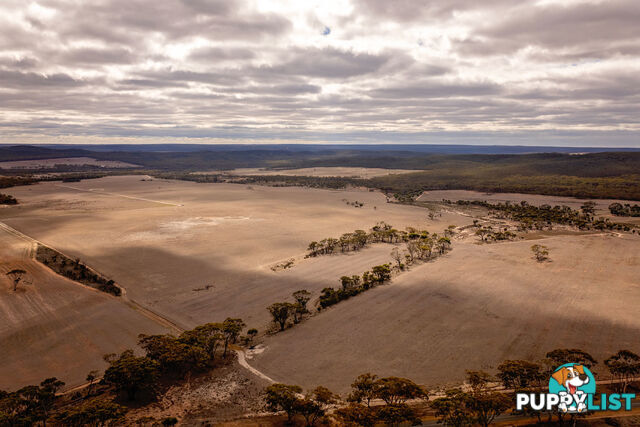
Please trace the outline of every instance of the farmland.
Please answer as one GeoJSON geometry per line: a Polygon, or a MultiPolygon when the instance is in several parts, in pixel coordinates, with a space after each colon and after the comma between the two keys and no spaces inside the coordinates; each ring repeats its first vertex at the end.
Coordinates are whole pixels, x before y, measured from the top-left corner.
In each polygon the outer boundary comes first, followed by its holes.
{"type": "MultiPolygon", "coordinates": [[[[632,347],[640,325],[631,314],[640,297],[633,278],[640,264],[637,254],[640,240],[636,234],[556,231],[533,232],[501,244],[480,244],[468,227],[486,215],[486,209],[438,204],[437,200],[471,194],[427,193],[421,198],[429,208],[389,203],[383,194],[362,189],[332,190],[228,184],[202,184],[137,176],[115,176],[73,183],[48,182],[10,189],[21,204],[0,209],[0,221],[87,264],[124,287],[128,298],[184,328],[237,315],[260,332],[260,348],[248,362],[275,380],[310,386],[322,383],[343,392],[355,375],[369,370],[384,375],[409,376],[429,386],[461,381],[465,369],[492,369],[505,358],[539,358],[554,347],[579,346],[601,356],[620,347],[632,347]],[[312,306],[323,288],[339,286],[339,277],[362,273],[375,265],[391,262],[390,250],[402,244],[376,243],[356,252],[306,258],[308,242],[371,227],[381,220],[401,230],[408,226],[440,233],[453,224],[463,231],[453,237],[452,251],[440,259],[415,264],[385,284],[321,312],[293,328],[274,335],[264,335],[271,327],[267,305],[288,299],[294,290],[307,289],[312,293],[312,306]],[[552,254],[550,263],[536,263],[528,249],[532,243],[545,244],[552,254]]],[[[157,327],[142,317],[126,321],[125,337],[157,327]]],[[[558,201],[550,196],[531,196],[538,203],[558,201]]],[[[15,346],[16,358],[27,349],[15,346]]],[[[29,261],[45,275],[44,267],[29,261]]],[[[51,373],[62,376],[52,363],[51,373]]],[[[598,210],[609,203],[601,201],[598,210]]]]}

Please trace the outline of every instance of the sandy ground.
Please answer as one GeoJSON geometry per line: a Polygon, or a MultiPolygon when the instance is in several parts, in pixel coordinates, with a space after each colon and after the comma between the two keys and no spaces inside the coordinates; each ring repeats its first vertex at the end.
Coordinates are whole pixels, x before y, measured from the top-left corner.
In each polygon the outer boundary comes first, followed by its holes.
{"type": "Polygon", "coordinates": [[[581,348],[592,353],[600,360],[623,347],[639,352],[640,320],[636,314],[639,300],[640,240],[637,236],[616,237],[599,235],[558,236],[537,240],[550,248],[552,262],[538,263],[531,258],[530,240],[479,246],[471,241],[455,242],[453,251],[442,259],[416,267],[394,279],[392,283],[341,303],[328,311],[268,340],[264,351],[253,360],[253,365],[278,381],[287,381],[309,387],[320,384],[344,392],[355,375],[366,372],[388,375],[408,376],[421,383],[434,386],[463,380],[465,369],[483,369],[491,371],[502,361],[509,358],[539,359],[554,348],[581,348]]]}
{"type": "Polygon", "coordinates": [[[0,389],[11,390],[30,384],[38,383],[47,377],[55,376],[71,386],[83,383],[88,372],[92,370],[103,370],[106,364],[101,360],[104,354],[135,347],[138,333],[163,333],[162,329],[115,298],[80,285],[55,274],[29,257],[32,244],[0,228],[0,358],[0,389]],[[6,272],[18,268],[28,271],[23,283],[15,293],[6,272]]]}
{"type": "Polygon", "coordinates": [[[24,169],[35,169],[53,167],[57,165],[74,165],[72,166],[87,165],[112,168],[139,167],[136,165],[119,161],[99,160],[87,157],[75,157],[71,158],[66,158],[46,159],[32,160],[12,161],[0,162],[0,169],[15,169],[19,168],[24,169]]]}
{"type": "Polygon", "coordinates": [[[125,287],[130,298],[188,328],[205,322],[222,320],[228,316],[242,317],[248,325],[263,330],[269,322],[268,304],[286,299],[294,291],[305,287],[317,296],[325,286],[337,286],[339,277],[345,274],[360,274],[374,265],[390,261],[390,245],[369,248],[358,255],[332,256],[302,260],[309,242],[372,226],[382,220],[401,228],[413,226],[441,232],[447,225],[469,223],[471,219],[449,214],[429,221],[426,209],[386,203],[382,194],[365,191],[335,191],[294,188],[248,187],[235,184],[201,184],[178,181],[141,181],[140,177],[111,177],[72,184],[43,183],[33,186],[12,188],[21,205],[0,210],[0,218],[21,231],[73,256],[77,256],[125,287]],[[296,258],[295,268],[276,272],[269,267],[292,257],[296,258]],[[355,208],[344,201],[362,201],[365,207],[355,208]]]}
{"type": "Polygon", "coordinates": [[[415,172],[419,172],[419,170],[393,169],[372,168],[352,167],[316,167],[312,168],[304,168],[292,169],[274,170],[258,168],[240,168],[224,172],[235,175],[276,175],[299,176],[336,177],[370,178],[395,174],[399,174],[415,172]]]}

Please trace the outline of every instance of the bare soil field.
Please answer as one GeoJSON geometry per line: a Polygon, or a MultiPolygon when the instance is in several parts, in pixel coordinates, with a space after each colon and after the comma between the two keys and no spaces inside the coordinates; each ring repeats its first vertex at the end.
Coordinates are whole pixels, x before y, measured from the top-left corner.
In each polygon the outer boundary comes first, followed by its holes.
{"type": "Polygon", "coordinates": [[[202,184],[180,181],[142,181],[140,177],[107,177],[70,184],[46,183],[11,189],[21,204],[0,211],[0,218],[13,227],[86,263],[123,286],[131,299],[187,328],[206,322],[222,320],[228,316],[242,317],[249,326],[264,330],[269,321],[268,304],[288,298],[295,291],[306,287],[316,297],[325,286],[337,286],[339,277],[346,274],[360,274],[374,265],[390,261],[391,245],[375,246],[355,254],[304,259],[309,242],[328,237],[338,237],[343,233],[372,227],[378,221],[385,221],[399,228],[413,226],[441,232],[450,224],[465,225],[472,219],[446,213],[430,221],[424,208],[386,203],[384,195],[363,190],[335,191],[298,188],[247,187],[235,184],[202,184]],[[271,266],[294,257],[294,268],[273,272],[271,266]],[[365,205],[357,209],[344,201],[360,201],[365,205]]]}
{"type": "Polygon", "coordinates": [[[640,238],[633,236],[616,237],[609,235],[594,234],[578,236],[560,236],[480,246],[472,241],[455,242],[453,251],[440,260],[414,267],[397,277],[388,285],[379,287],[344,302],[294,328],[274,336],[266,341],[266,349],[252,360],[253,365],[277,381],[285,381],[311,387],[320,384],[344,392],[356,375],[366,372],[388,375],[408,376],[421,383],[431,386],[462,382],[466,368],[492,371],[502,361],[509,358],[539,359],[554,348],[580,348],[590,352],[600,360],[622,348],[639,351],[640,323],[637,313],[640,291],[638,275],[640,268],[640,238]],[[544,244],[550,248],[551,262],[539,263],[532,259],[530,249],[532,243],[544,244]]]}
{"type": "MultiPolygon", "coordinates": [[[[341,275],[360,274],[377,264],[391,261],[391,244],[376,244],[359,252],[304,259],[308,242],[372,226],[382,220],[400,229],[410,226],[441,233],[448,225],[471,225],[475,215],[483,215],[484,209],[452,206],[426,208],[387,203],[384,195],[366,190],[329,190],[197,183],[126,176],[104,178],[69,184],[50,182],[10,189],[21,204],[0,210],[0,220],[96,269],[122,286],[129,298],[185,328],[234,316],[263,331],[269,326],[268,304],[285,300],[296,290],[308,288],[316,299],[323,287],[337,287],[341,275]],[[291,268],[272,268],[294,258],[291,268]],[[355,201],[363,203],[362,208],[348,204],[355,201]]],[[[506,358],[539,358],[556,347],[580,347],[599,358],[625,347],[637,352],[640,324],[635,307],[640,299],[638,283],[640,238],[636,235],[565,232],[559,229],[552,233],[540,232],[514,242],[479,245],[475,236],[454,240],[452,252],[432,262],[414,266],[385,285],[344,301],[289,330],[263,339],[264,351],[255,353],[248,362],[274,380],[311,387],[320,384],[344,392],[356,375],[368,371],[383,375],[405,375],[430,386],[461,381],[466,369],[492,369],[506,358]],[[532,259],[530,247],[534,242],[549,246],[552,262],[539,263],[532,259]]],[[[539,202],[552,204],[559,198],[545,197],[539,202]]],[[[464,198],[440,195],[435,200],[464,198]]]]}
{"type": "Polygon", "coordinates": [[[234,175],[275,175],[298,176],[335,177],[346,177],[361,178],[365,179],[374,177],[415,172],[420,170],[397,169],[367,168],[361,167],[315,167],[311,168],[285,169],[278,170],[258,168],[240,168],[224,172],[234,175]]]}
{"type": "Polygon", "coordinates": [[[88,165],[109,168],[123,168],[140,167],[137,165],[119,161],[102,160],[86,157],[71,157],[69,158],[41,159],[37,160],[30,160],[12,161],[0,162],[0,169],[37,169],[53,167],[57,165],[74,166],[88,165]]]}
{"type": "Polygon", "coordinates": [[[33,247],[31,242],[0,229],[0,358],[0,389],[12,390],[30,384],[38,383],[47,377],[55,376],[66,382],[68,387],[83,383],[88,372],[103,369],[107,365],[102,360],[103,355],[135,346],[138,333],[163,333],[163,329],[116,298],[83,286],[57,275],[31,258],[33,247]],[[28,273],[14,292],[12,282],[6,273],[14,269],[22,269],[28,273]]]}

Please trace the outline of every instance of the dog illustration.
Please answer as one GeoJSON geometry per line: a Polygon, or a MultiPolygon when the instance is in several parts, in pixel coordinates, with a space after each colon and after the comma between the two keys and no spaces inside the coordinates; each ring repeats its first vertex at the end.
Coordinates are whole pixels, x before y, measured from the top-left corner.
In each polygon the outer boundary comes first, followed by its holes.
{"type": "MultiPolygon", "coordinates": [[[[561,386],[565,387],[566,391],[562,391],[558,393],[560,397],[568,395],[581,395],[585,393],[578,388],[589,382],[589,378],[585,373],[583,365],[575,364],[577,365],[563,367],[552,374],[552,378],[556,380],[561,386]]],[[[567,407],[567,403],[559,403],[558,408],[564,412],[581,412],[586,410],[586,403],[580,403],[576,406],[567,407]]]]}

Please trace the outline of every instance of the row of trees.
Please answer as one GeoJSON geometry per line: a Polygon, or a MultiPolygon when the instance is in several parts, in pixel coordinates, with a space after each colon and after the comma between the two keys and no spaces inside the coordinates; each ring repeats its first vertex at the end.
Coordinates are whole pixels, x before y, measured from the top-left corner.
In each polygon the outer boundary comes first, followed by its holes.
{"type": "Polygon", "coordinates": [[[516,234],[509,230],[508,227],[504,227],[501,229],[495,229],[490,225],[479,225],[478,223],[474,222],[477,228],[475,234],[480,237],[481,241],[486,243],[493,242],[512,240],[516,238],[516,234]]]}
{"type": "Polygon", "coordinates": [[[222,323],[208,323],[184,332],[177,337],[170,335],[139,335],[139,344],[145,352],[145,356],[136,356],[133,350],[126,350],[120,354],[106,354],[105,359],[109,364],[103,378],[104,382],[114,387],[117,392],[125,395],[130,400],[135,400],[141,392],[152,397],[155,393],[160,379],[180,379],[191,373],[200,372],[214,367],[218,356],[224,358],[228,357],[230,344],[237,342],[245,325],[241,319],[233,318],[228,318],[222,323]]]}
{"type": "MultiPolygon", "coordinates": [[[[536,207],[523,200],[518,204],[508,202],[493,204],[483,201],[474,201],[458,200],[455,204],[465,206],[479,206],[489,209],[490,213],[500,218],[505,218],[518,221],[523,231],[534,229],[541,230],[552,229],[554,224],[568,225],[583,230],[608,230],[631,231],[631,225],[612,222],[605,218],[595,218],[595,203],[586,201],[578,211],[566,206],[552,206],[545,204],[536,207]]],[[[442,202],[452,204],[449,199],[442,202]]]]}
{"type": "MultiPolygon", "coordinates": [[[[338,238],[328,238],[311,242],[308,247],[308,257],[312,257],[334,253],[338,250],[342,252],[356,251],[361,249],[372,243],[393,243],[406,242],[429,238],[432,236],[425,230],[419,230],[412,227],[408,227],[404,230],[397,230],[390,225],[384,222],[379,222],[367,232],[363,230],[356,230],[351,233],[346,233],[338,238]]],[[[447,232],[452,231],[451,226],[447,232]]]]}
{"type": "MultiPolygon", "coordinates": [[[[348,406],[339,408],[335,412],[336,421],[349,425],[373,426],[380,423],[386,423],[392,425],[397,425],[402,422],[409,422],[414,425],[419,424],[419,419],[414,408],[407,405],[406,401],[412,399],[428,399],[426,391],[409,379],[396,377],[379,378],[375,375],[368,373],[359,376],[352,385],[352,391],[347,398],[348,406]],[[384,404],[372,405],[373,400],[381,400],[384,404]]],[[[328,422],[327,410],[339,402],[340,397],[321,385],[303,395],[301,387],[295,385],[273,384],[265,389],[265,398],[268,409],[274,412],[286,412],[288,423],[293,423],[297,417],[304,420],[305,426],[309,427],[328,422]]]]}
{"type": "MultiPolygon", "coordinates": [[[[56,396],[64,383],[54,378],[47,379],[38,385],[24,387],[14,392],[0,391],[0,426],[28,426],[40,424],[44,426],[50,421],[57,425],[71,426],[100,425],[122,421],[127,408],[114,402],[108,396],[110,390],[130,401],[139,400],[141,396],[152,399],[160,388],[180,381],[187,375],[211,369],[228,357],[231,345],[239,341],[249,344],[258,331],[250,328],[245,336],[240,336],[246,324],[239,318],[228,318],[223,322],[205,324],[184,332],[177,337],[170,335],[139,335],[139,344],[145,355],[137,355],[130,348],[119,354],[110,354],[103,356],[109,365],[105,371],[97,391],[98,371],[91,371],[87,377],[89,384],[83,393],[76,392],[69,403],[68,397],[56,396]]],[[[173,425],[178,421],[171,417],[162,421],[162,425],[173,425]]]]}
{"type": "Polygon", "coordinates": [[[613,203],[608,206],[610,212],[614,215],[618,216],[631,217],[640,217],[640,205],[636,204],[632,205],[629,204],[613,203]]]}
{"type": "MultiPolygon", "coordinates": [[[[514,397],[516,392],[542,392],[547,389],[549,378],[557,367],[570,361],[591,368],[598,363],[589,353],[579,349],[557,349],[546,353],[546,359],[540,363],[523,360],[506,360],[499,365],[495,377],[484,371],[466,371],[466,386],[449,389],[430,401],[426,390],[409,379],[396,377],[380,378],[369,373],[360,375],[351,385],[351,391],[344,400],[324,387],[318,387],[304,394],[298,385],[274,384],[265,389],[268,409],[274,412],[285,411],[289,424],[302,419],[306,426],[313,426],[320,422],[327,423],[331,421],[343,425],[372,427],[379,424],[398,425],[405,422],[414,425],[421,424],[418,405],[408,405],[409,400],[429,401],[429,406],[440,424],[447,426],[460,427],[479,425],[485,427],[494,422],[498,416],[514,408],[514,397]],[[332,415],[327,415],[330,407],[335,409],[332,415]],[[500,384],[504,389],[497,389],[500,384]]],[[[621,350],[605,360],[604,364],[617,381],[613,386],[623,394],[632,380],[640,374],[640,356],[628,350],[621,350]]],[[[564,414],[558,411],[548,412],[523,410],[520,415],[537,417],[540,422],[545,414],[549,423],[555,414],[561,422],[564,414]]]]}
{"type": "Polygon", "coordinates": [[[122,292],[121,288],[116,285],[114,281],[105,277],[91,269],[81,262],[79,258],[71,259],[53,249],[38,243],[36,253],[36,259],[43,264],[57,273],[63,275],[68,278],[116,296],[120,296],[122,292]]]}
{"type": "Polygon", "coordinates": [[[305,315],[310,313],[307,306],[312,294],[308,291],[303,289],[293,293],[292,296],[295,302],[276,302],[267,307],[267,309],[271,315],[274,324],[278,327],[280,331],[284,331],[291,319],[294,325],[302,321],[305,315]]]}
{"type": "Polygon", "coordinates": [[[375,266],[369,271],[364,272],[362,275],[344,276],[340,278],[341,288],[335,288],[327,287],[323,289],[318,301],[320,308],[323,309],[363,292],[371,288],[384,283],[391,279],[391,267],[389,263],[375,266]]]}

